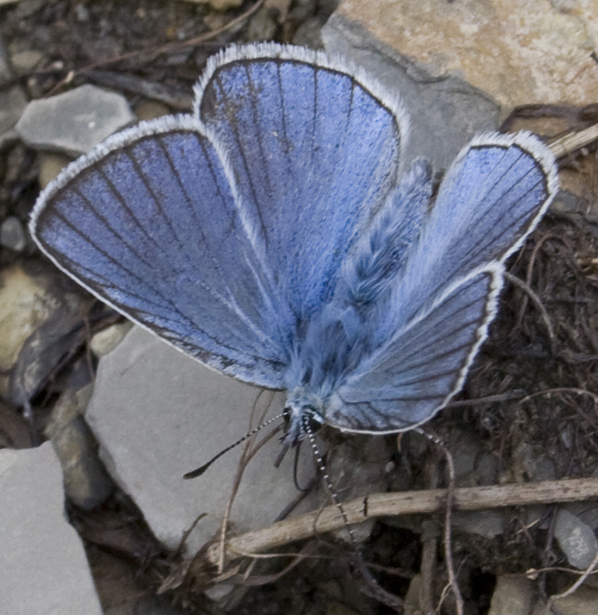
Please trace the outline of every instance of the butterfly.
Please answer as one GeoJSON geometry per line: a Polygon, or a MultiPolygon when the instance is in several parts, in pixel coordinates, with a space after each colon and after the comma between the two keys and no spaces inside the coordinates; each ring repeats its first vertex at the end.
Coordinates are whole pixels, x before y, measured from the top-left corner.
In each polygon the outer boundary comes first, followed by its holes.
{"type": "Polygon", "coordinates": [[[531,133],[479,135],[466,146],[449,168],[435,196],[430,164],[420,157],[405,171],[401,165],[410,122],[400,101],[362,71],[341,59],[299,47],[258,44],[229,48],[211,58],[195,89],[194,113],[149,120],[113,136],[71,164],[42,192],[31,215],[30,230],[39,247],[54,263],[93,294],[156,335],[211,368],[251,384],[286,391],[287,444],[303,440],[311,423],[327,424],[344,431],[381,434],[408,430],[432,418],[459,390],[495,316],[507,258],[518,249],[546,211],[557,189],[557,169],[552,153],[531,133]]]}

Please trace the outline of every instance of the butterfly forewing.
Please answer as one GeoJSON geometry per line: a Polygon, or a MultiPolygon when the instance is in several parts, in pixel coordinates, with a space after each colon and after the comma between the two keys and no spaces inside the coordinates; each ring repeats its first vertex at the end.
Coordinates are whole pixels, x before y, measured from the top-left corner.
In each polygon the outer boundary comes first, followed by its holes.
{"type": "Polygon", "coordinates": [[[200,118],[217,137],[231,163],[248,218],[262,246],[264,259],[272,269],[280,290],[301,320],[312,317],[330,297],[339,268],[357,233],[380,206],[397,181],[400,148],[406,123],[390,105],[386,105],[347,71],[330,66],[319,54],[304,52],[273,58],[271,47],[257,47],[249,57],[237,57],[208,69],[198,106],[200,118]],[[259,57],[259,49],[265,49],[269,57],[259,57]]]}
{"type": "Polygon", "coordinates": [[[131,131],[112,143],[112,147],[90,158],[86,167],[71,176],[68,172],[40,201],[34,223],[34,234],[48,255],[95,294],[146,327],[203,362],[245,380],[271,387],[281,387],[280,372],[287,360],[284,335],[291,325],[284,321],[286,306],[272,289],[272,282],[262,270],[238,214],[238,207],[224,167],[214,147],[189,120],[181,120],[178,126],[166,126],[160,120],[145,126],[142,133],[131,131]]]}

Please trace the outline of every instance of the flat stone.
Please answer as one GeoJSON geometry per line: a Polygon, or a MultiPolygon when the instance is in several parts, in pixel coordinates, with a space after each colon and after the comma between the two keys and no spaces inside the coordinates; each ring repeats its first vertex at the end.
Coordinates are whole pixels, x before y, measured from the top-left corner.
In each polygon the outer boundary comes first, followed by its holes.
{"type": "Polygon", "coordinates": [[[598,530],[598,507],[595,502],[591,501],[587,502],[574,502],[563,505],[563,508],[576,516],[589,526],[595,531],[598,530]]]}
{"type": "Polygon", "coordinates": [[[476,534],[488,538],[493,538],[504,533],[505,529],[505,525],[504,518],[501,512],[497,510],[488,510],[484,511],[456,511],[453,515],[453,525],[465,532],[472,534],[476,534]]]}
{"type": "Polygon", "coordinates": [[[27,106],[27,100],[20,86],[16,86],[6,89],[0,89],[0,150],[7,144],[18,139],[19,135],[15,128],[17,123],[21,117],[27,106]]]}
{"type": "Polygon", "coordinates": [[[6,85],[12,80],[13,76],[6,47],[4,45],[3,40],[0,36],[0,87],[6,85]]]}
{"type": "Polygon", "coordinates": [[[362,25],[351,21],[337,12],[330,19],[320,32],[326,49],[329,53],[341,55],[357,65],[364,68],[369,75],[381,83],[389,93],[399,97],[403,102],[410,117],[411,132],[405,153],[405,168],[416,156],[424,156],[433,163],[436,169],[446,169],[462,148],[475,134],[497,128],[500,108],[488,95],[455,76],[433,77],[423,68],[416,65],[391,46],[377,39],[362,25]]]}
{"type": "Polygon", "coordinates": [[[491,605],[488,615],[529,615],[531,607],[534,605],[534,586],[532,582],[525,578],[508,577],[498,576],[496,586],[492,598],[491,605]]]}
{"type": "Polygon", "coordinates": [[[3,613],[23,615],[69,614],[101,615],[102,611],[91,576],[81,540],[65,517],[61,467],[49,441],[36,449],[0,449],[0,552],[0,593],[3,613]]]}
{"type": "Polygon", "coordinates": [[[62,393],[53,408],[45,429],[45,435],[51,440],[63,470],[65,492],[70,501],[83,510],[91,510],[104,502],[112,494],[113,486],[97,456],[97,445],[83,417],[84,411],[85,395],[81,398],[76,391],[67,388],[62,393]]]}
{"type": "Polygon", "coordinates": [[[555,600],[553,604],[556,610],[544,609],[540,609],[534,610],[533,615],[547,615],[556,612],[560,615],[595,615],[598,611],[598,589],[582,586],[571,595],[559,600],[555,600]]]}
{"type": "Polygon", "coordinates": [[[24,400],[38,391],[38,387],[63,358],[62,354],[74,341],[68,337],[69,332],[77,329],[89,309],[92,300],[79,286],[64,277],[55,267],[48,263],[24,261],[12,264],[0,271],[0,381],[0,395],[18,405],[22,405],[24,400]],[[13,370],[22,369],[17,375],[13,370]],[[26,346],[28,352],[22,354],[26,346]]]}
{"type": "Polygon", "coordinates": [[[343,0],[336,14],[337,18],[365,27],[382,42],[423,67],[432,77],[442,79],[452,75],[458,75],[477,88],[486,92],[505,107],[536,103],[583,105],[593,103],[598,99],[598,63],[592,58],[598,44],[598,0],[575,1],[521,0],[461,0],[455,3],[444,0],[422,0],[406,2],[402,0],[343,0]]]}
{"type": "Polygon", "coordinates": [[[578,517],[567,510],[562,509],[558,512],[554,530],[554,534],[567,558],[570,564],[579,569],[586,569],[592,562],[598,553],[598,542],[592,529],[578,517]]]}
{"type": "Polygon", "coordinates": [[[25,143],[34,149],[58,151],[75,156],[85,153],[113,133],[133,123],[136,119],[128,104],[126,98],[119,94],[102,89],[92,85],[84,85],[73,90],[50,98],[31,101],[15,127],[25,143]]]}
{"type": "MultiPolygon", "coordinates": [[[[193,553],[218,531],[231,492],[243,446],[224,455],[200,477],[193,480],[183,480],[183,474],[196,468],[234,442],[260,421],[259,417],[271,401],[268,416],[279,414],[285,397],[243,384],[208,369],[140,328],[134,327],[117,348],[100,360],[94,393],[86,414],[86,418],[100,444],[100,455],[113,478],[138,505],[155,536],[169,547],[177,547],[184,533],[200,515],[204,514],[186,543],[193,553]],[[256,421],[250,422],[253,408],[256,421]]],[[[233,531],[237,533],[269,525],[298,494],[293,482],[294,454],[287,454],[278,470],[273,464],[280,451],[279,439],[274,436],[252,459],[243,475],[231,515],[233,531]]],[[[302,485],[313,475],[313,457],[305,446],[299,469],[302,485]]],[[[320,502],[305,502],[306,509],[314,509],[320,502]]]]}
{"type": "Polygon", "coordinates": [[[9,216],[4,220],[0,226],[0,245],[14,251],[19,252],[23,250],[27,243],[25,232],[22,224],[16,216],[9,216]]]}
{"type": "Polygon", "coordinates": [[[33,71],[38,64],[44,59],[44,54],[35,50],[22,50],[11,55],[11,64],[14,71],[19,75],[26,75],[33,71]]]}

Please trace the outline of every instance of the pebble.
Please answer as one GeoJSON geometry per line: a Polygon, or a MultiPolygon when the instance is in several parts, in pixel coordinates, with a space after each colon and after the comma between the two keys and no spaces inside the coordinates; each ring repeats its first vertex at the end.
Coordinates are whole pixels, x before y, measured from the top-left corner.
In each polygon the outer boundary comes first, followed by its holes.
{"type": "MultiPolygon", "coordinates": [[[[208,369],[139,327],[134,327],[119,346],[100,360],[94,392],[85,417],[100,445],[100,456],[114,480],[135,501],[155,536],[168,547],[177,547],[183,534],[202,513],[206,514],[188,538],[187,549],[192,553],[205,544],[219,529],[237,469],[242,446],[221,458],[202,476],[193,480],[183,480],[182,474],[193,470],[245,434],[250,428],[252,409],[256,406],[256,418],[271,403],[267,416],[281,412],[284,397],[246,385],[208,369]]],[[[287,454],[278,469],[273,464],[280,452],[279,438],[272,438],[252,459],[245,471],[232,509],[231,522],[235,532],[239,533],[269,525],[298,494],[293,482],[294,454],[287,454]]],[[[305,447],[299,466],[300,475],[309,478],[313,473],[312,451],[305,447]]],[[[307,498],[297,513],[315,509],[322,501],[307,498]]]]}
{"type": "Polygon", "coordinates": [[[10,83],[14,76],[11,68],[8,54],[4,45],[2,37],[0,35],[0,87],[3,87],[10,83]]]}
{"type": "Polygon", "coordinates": [[[569,563],[573,566],[582,570],[587,568],[592,562],[598,553],[598,542],[592,528],[582,521],[575,515],[565,509],[560,509],[557,514],[556,522],[554,528],[554,534],[569,563]]]}
{"type": "Polygon", "coordinates": [[[82,406],[81,399],[74,390],[66,389],[60,396],[53,408],[44,434],[51,440],[62,467],[66,494],[70,501],[83,510],[91,510],[103,503],[113,492],[114,486],[105,471],[97,455],[97,445],[83,417],[85,408],[82,406]]]}
{"type": "Polygon", "coordinates": [[[498,576],[488,615],[529,615],[535,601],[535,592],[533,583],[528,579],[521,577],[498,576]]]}
{"type": "Polygon", "coordinates": [[[75,156],[85,153],[113,133],[133,123],[136,119],[124,96],[90,85],[84,85],[73,90],[50,98],[37,100],[30,102],[18,122],[16,128],[23,141],[30,147],[35,149],[56,151],[75,156]]]}
{"type": "Polygon", "coordinates": [[[14,72],[20,76],[23,76],[28,74],[36,68],[44,58],[44,54],[35,50],[22,50],[11,55],[11,64],[14,72]]]}
{"type": "Polygon", "coordinates": [[[126,335],[134,325],[129,321],[126,322],[114,324],[94,334],[91,340],[90,348],[96,357],[100,358],[110,353],[119,345],[126,335]]]}
{"type": "Polygon", "coordinates": [[[0,151],[7,145],[17,140],[19,135],[15,127],[27,106],[27,100],[20,86],[16,86],[6,89],[0,89],[0,151]]]}
{"type": "Polygon", "coordinates": [[[38,448],[17,450],[7,449],[0,450],[0,553],[0,595],[2,599],[2,612],[23,615],[68,614],[103,615],[93,582],[81,540],[65,517],[62,470],[51,444],[47,442],[38,448]]]}
{"type": "Polygon", "coordinates": [[[44,189],[51,181],[57,177],[61,170],[71,162],[72,158],[56,152],[39,152],[39,159],[40,165],[39,178],[40,188],[44,189]]]}
{"type": "Polygon", "coordinates": [[[0,245],[16,252],[20,252],[27,246],[27,240],[23,226],[20,220],[15,216],[8,216],[0,226],[0,245]]]}

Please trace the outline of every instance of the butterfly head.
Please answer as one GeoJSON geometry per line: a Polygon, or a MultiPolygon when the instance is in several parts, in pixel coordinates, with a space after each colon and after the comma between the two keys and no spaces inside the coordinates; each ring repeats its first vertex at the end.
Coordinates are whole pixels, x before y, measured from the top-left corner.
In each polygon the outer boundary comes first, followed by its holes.
{"type": "Polygon", "coordinates": [[[295,445],[307,437],[310,432],[313,434],[321,428],[325,422],[323,414],[323,404],[322,399],[312,393],[305,390],[304,388],[299,387],[289,392],[287,399],[284,414],[287,425],[284,441],[285,444],[295,445]]]}

